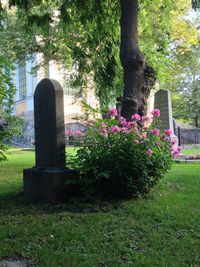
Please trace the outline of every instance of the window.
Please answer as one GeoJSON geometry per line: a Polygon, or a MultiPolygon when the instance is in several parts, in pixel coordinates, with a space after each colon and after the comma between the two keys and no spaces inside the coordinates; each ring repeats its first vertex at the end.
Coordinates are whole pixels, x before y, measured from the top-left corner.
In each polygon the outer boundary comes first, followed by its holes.
{"type": "Polygon", "coordinates": [[[26,89],[26,62],[24,61],[20,61],[18,65],[19,77],[19,100],[22,100],[26,98],[26,92],[27,94],[26,89]]]}

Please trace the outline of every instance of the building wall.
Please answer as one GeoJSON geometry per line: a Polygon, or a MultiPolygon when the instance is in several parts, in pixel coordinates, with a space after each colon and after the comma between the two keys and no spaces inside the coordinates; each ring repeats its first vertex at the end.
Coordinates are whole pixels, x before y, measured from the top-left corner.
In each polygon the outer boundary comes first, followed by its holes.
{"type": "MultiPolygon", "coordinates": [[[[34,138],[34,104],[33,100],[34,94],[35,89],[39,81],[47,75],[48,75],[48,78],[58,80],[64,88],[64,107],[65,125],[71,125],[73,129],[74,127],[76,130],[79,126],[73,118],[79,116],[83,114],[83,109],[81,103],[81,99],[76,99],[74,95],[65,94],[73,91],[68,86],[66,89],[66,85],[64,81],[64,77],[66,73],[59,65],[52,61],[49,64],[48,68],[45,71],[42,67],[35,72],[32,71],[42,59],[42,55],[38,53],[33,60],[27,61],[25,69],[26,73],[26,97],[22,99],[20,95],[20,79],[19,64],[16,64],[16,73],[14,79],[16,87],[15,108],[15,114],[23,119],[22,131],[22,135],[18,138],[16,138],[15,142],[21,145],[30,146],[34,138]]],[[[93,93],[88,94],[88,103],[93,106],[97,106],[98,102],[93,93]]]]}

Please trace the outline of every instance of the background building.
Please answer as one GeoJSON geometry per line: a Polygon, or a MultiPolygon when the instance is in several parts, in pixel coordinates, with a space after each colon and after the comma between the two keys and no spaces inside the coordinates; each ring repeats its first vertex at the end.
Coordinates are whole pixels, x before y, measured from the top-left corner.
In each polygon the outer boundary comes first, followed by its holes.
{"type": "MultiPolygon", "coordinates": [[[[64,92],[64,107],[65,125],[66,129],[81,130],[85,127],[82,124],[73,119],[78,116],[83,115],[83,108],[81,102],[83,99],[81,96],[77,97],[77,93],[79,92],[79,88],[72,88],[66,81],[66,76],[70,76],[70,73],[63,69],[59,65],[52,61],[50,61],[47,67],[43,68],[36,69],[37,66],[41,59],[41,55],[36,55],[34,58],[28,61],[21,61],[16,64],[16,69],[14,81],[15,81],[16,89],[15,105],[14,110],[16,116],[21,117],[23,121],[22,128],[22,135],[16,138],[14,142],[17,144],[27,146],[31,145],[34,141],[34,105],[33,98],[36,87],[40,80],[44,78],[56,79],[63,86],[64,92]]],[[[98,103],[97,99],[92,91],[93,90],[88,90],[87,96],[84,96],[84,100],[93,107],[97,107],[98,103]]]]}

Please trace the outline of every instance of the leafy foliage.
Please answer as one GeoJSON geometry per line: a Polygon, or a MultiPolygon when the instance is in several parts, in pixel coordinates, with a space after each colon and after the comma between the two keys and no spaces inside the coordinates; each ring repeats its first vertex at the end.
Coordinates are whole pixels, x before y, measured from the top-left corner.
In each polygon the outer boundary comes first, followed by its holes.
{"type": "MultiPolygon", "coordinates": [[[[103,120],[99,119],[94,122],[89,121],[89,128],[87,133],[81,139],[81,147],[77,150],[77,154],[71,158],[70,165],[80,170],[82,187],[84,192],[87,196],[96,195],[106,198],[112,198],[127,197],[129,198],[142,196],[148,193],[151,188],[156,184],[166,171],[170,168],[172,161],[172,153],[175,157],[180,151],[180,148],[176,149],[172,148],[172,143],[170,143],[169,130],[164,133],[160,132],[156,127],[156,118],[149,128],[145,121],[149,120],[149,117],[143,117],[141,120],[139,114],[134,114],[132,122],[127,122],[121,117],[120,127],[118,120],[114,118],[114,109],[112,109],[110,118],[103,120]]],[[[83,134],[75,133],[79,138],[83,134]]]]}
{"type": "Polygon", "coordinates": [[[199,118],[200,110],[200,82],[199,75],[200,63],[199,61],[200,51],[199,47],[194,47],[188,50],[183,53],[176,53],[176,62],[175,67],[171,69],[171,73],[170,78],[168,82],[168,86],[172,89],[173,93],[173,109],[175,118],[189,123],[199,127],[200,123],[200,116],[199,118]]]}
{"type": "Polygon", "coordinates": [[[0,161],[6,159],[4,152],[5,152],[6,148],[5,141],[7,141],[15,134],[17,134],[18,130],[18,121],[12,114],[12,110],[15,91],[15,89],[13,85],[11,77],[12,73],[12,66],[8,60],[3,56],[0,56],[0,161]]]}
{"type": "Polygon", "coordinates": [[[6,159],[5,154],[7,147],[4,143],[7,141],[14,135],[18,133],[18,127],[19,121],[14,117],[12,112],[13,110],[14,97],[15,93],[15,88],[13,84],[12,78],[13,70],[13,65],[11,64],[12,52],[6,49],[3,37],[6,31],[5,19],[7,16],[6,11],[0,5],[0,34],[1,38],[0,47],[0,161],[4,160],[6,159]]]}
{"type": "MultiPolygon", "coordinates": [[[[116,0],[90,1],[70,0],[54,1],[50,0],[46,1],[34,0],[30,1],[18,0],[9,0],[10,6],[17,5],[17,10],[10,18],[8,23],[8,34],[6,38],[7,47],[11,47],[18,57],[31,54],[35,52],[40,52],[44,54],[45,64],[50,60],[56,60],[68,68],[75,64],[77,72],[73,80],[75,84],[83,88],[87,87],[88,76],[94,81],[94,85],[97,95],[100,99],[101,107],[107,107],[109,102],[122,94],[123,86],[122,68],[119,58],[120,32],[119,22],[120,20],[120,1],[116,0]]],[[[158,80],[164,82],[170,62],[170,45],[173,28],[173,20],[172,11],[176,9],[180,6],[179,11],[181,10],[182,0],[175,1],[167,0],[162,1],[158,0],[153,1],[145,0],[140,0],[139,26],[139,37],[140,47],[147,59],[148,64],[156,70],[158,80]]]]}

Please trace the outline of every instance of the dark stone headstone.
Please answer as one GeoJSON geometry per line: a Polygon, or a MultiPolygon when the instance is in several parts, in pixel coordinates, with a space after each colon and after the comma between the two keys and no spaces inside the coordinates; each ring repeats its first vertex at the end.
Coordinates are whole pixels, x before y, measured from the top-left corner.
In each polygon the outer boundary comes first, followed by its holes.
{"type": "Polygon", "coordinates": [[[160,110],[160,129],[164,131],[164,130],[169,129],[172,131],[171,140],[176,140],[177,144],[178,142],[178,140],[174,133],[174,127],[172,113],[172,108],[171,95],[170,91],[161,89],[160,90],[156,92],[154,102],[154,108],[160,110]]]}
{"type": "Polygon", "coordinates": [[[170,91],[161,89],[162,90],[157,91],[155,95],[154,106],[155,109],[159,109],[161,113],[160,118],[160,127],[162,130],[171,129],[173,133],[174,132],[173,125],[172,111],[171,96],[170,91]]]}
{"type": "Polygon", "coordinates": [[[35,129],[35,136],[36,144],[35,142],[36,154],[36,166],[39,168],[45,168],[49,167],[58,168],[65,168],[65,139],[64,116],[63,89],[59,83],[55,80],[43,79],[36,88],[34,96],[34,107],[35,129]]]}
{"type": "Polygon", "coordinates": [[[29,197],[34,200],[49,202],[56,202],[65,201],[78,192],[78,183],[79,175],[78,171],[69,169],[64,166],[66,165],[65,158],[65,140],[64,117],[63,90],[61,86],[57,81],[48,79],[43,79],[36,88],[34,96],[34,108],[35,130],[36,167],[24,170],[24,193],[29,197]]]}

